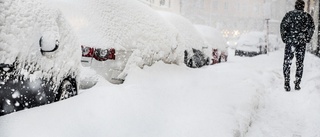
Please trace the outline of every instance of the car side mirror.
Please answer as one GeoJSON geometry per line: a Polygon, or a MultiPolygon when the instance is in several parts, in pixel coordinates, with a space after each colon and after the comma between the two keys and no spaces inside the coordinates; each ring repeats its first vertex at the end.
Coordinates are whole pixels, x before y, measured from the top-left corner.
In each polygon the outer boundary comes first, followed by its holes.
{"type": "Polygon", "coordinates": [[[42,55],[46,55],[44,54],[48,52],[53,52],[57,50],[59,47],[59,41],[53,37],[47,36],[49,35],[45,35],[41,37],[39,41],[40,49],[42,55]]]}

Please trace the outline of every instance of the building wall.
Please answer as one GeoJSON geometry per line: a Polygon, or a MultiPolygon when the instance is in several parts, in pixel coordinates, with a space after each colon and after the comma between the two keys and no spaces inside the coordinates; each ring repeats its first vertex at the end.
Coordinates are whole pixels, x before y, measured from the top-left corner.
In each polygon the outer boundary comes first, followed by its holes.
{"type": "Polygon", "coordinates": [[[147,5],[153,8],[153,9],[166,11],[175,13],[180,14],[180,0],[137,0],[139,1],[146,4],[147,5]]]}

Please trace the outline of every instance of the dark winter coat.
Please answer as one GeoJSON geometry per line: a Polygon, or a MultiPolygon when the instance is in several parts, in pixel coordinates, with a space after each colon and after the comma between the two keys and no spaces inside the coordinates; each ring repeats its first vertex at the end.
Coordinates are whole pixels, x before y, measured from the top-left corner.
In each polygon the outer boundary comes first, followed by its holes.
{"type": "Polygon", "coordinates": [[[282,39],[284,43],[289,44],[302,44],[309,43],[311,40],[315,28],[313,20],[310,14],[307,13],[302,10],[296,10],[298,9],[286,13],[286,14],[282,21],[280,25],[280,30],[282,39]]]}

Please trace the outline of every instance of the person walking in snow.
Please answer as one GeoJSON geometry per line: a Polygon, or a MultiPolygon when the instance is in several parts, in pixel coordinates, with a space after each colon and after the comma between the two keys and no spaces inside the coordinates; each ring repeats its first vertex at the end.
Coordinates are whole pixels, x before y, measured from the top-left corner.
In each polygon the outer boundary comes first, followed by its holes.
{"type": "Polygon", "coordinates": [[[295,9],[286,13],[280,25],[281,38],[286,45],[285,48],[284,56],[283,71],[285,81],[284,82],[284,87],[286,91],[290,91],[291,90],[290,85],[290,69],[292,62],[293,57],[295,56],[296,58],[296,76],[295,74],[296,79],[294,82],[295,86],[295,90],[301,90],[300,86],[301,80],[303,73],[303,63],[305,55],[306,47],[306,43],[310,43],[315,28],[313,20],[311,16],[311,15],[304,11],[305,2],[302,0],[297,0],[295,3],[295,9]]]}

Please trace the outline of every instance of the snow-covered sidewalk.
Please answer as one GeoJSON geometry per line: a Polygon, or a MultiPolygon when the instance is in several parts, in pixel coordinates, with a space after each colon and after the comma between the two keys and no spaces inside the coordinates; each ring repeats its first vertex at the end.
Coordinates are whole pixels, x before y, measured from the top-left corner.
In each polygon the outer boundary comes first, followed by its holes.
{"type": "MultiPolygon", "coordinates": [[[[283,85],[282,70],[274,70],[273,75],[271,72],[270,74],[280,78],[274,78],[274,85],[268,89],[263,100],[261,102],[260,108],[256,117],[247,135],[249,137],[316,137],[320,136],[320,116],[319,118],[320,110],[320,75],[319,71],[320,65],[320,59],[311,54],[307,54],[305,61],[305,67],[304,74],[301,85],[302,89],[299,91],[284,92],[283,85]]],[[[294,69],[292,69],[293,74],[291,74],[291,83],[292,89],[294,85],[292,81],[294,80],[295,69],[295,64],[291,65],[294,69]]],[[[280,60],[274,60],[278,62],[280,60]]]]}
{"type": "Polygon", "coordinates": [[[317,115],[320,111],[320,96],[319,89],[320,75],[319,71],[320,59],[310,54],[306,55],[305,70],[301,91],[285,92],[283,88],[282,66],[283,50],[252,58],[230,57],[229,62],[197,69],[192,69],[185,66],[170,65],[159,62],[150,67],[132,69],[129,73],[124,84],[120,85],[113,85],[101,79],[95,87],[81,92],[78,96],[59,102],[10,114],[0,118],[0,137],[18,137],[22,136],[43,137],[85,137],[89,136],[98,137],[114,136],[119,137],[206,137],[266,137],[319,136],[320,119],[317,115]]]}

